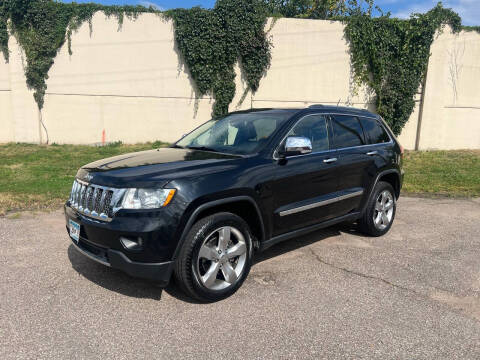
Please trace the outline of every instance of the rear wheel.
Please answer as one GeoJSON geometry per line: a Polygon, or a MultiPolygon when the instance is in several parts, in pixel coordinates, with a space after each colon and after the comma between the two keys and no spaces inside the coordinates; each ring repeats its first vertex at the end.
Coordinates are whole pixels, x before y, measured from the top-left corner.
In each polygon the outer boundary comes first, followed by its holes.
{"type": "Polygon", "coordinates": [[[209,302],[223,299],[231,295],[240,287],[247,276],[251,266],[252,254],[252,244],[250,230],[245,221],[236,215],[229,213],[218,213],[199,220],[188,233],[177,260],[175,268],[175,278],[180,285],[187,294],[201,301],[209,302]]]}
{"type": "Polygon", "coordinates": [[[376,185],[362,217],[358,220],[359,229],[366,234],[373,236],[381,236],[388,232],[392,225],[395,216],[396,208],[396,202],[393,188],[391,184],[386,182],[380,181],[376,185]]]}

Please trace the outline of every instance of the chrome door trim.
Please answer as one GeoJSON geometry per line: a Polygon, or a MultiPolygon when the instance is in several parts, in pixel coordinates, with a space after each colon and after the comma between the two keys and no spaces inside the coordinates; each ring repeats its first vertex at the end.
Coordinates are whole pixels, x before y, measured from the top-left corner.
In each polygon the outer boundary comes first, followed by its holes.
{"type": "Polygon", "coordinates": [[[294,214],[300,212],[327,205],[344,200],[362,195],[364,191],[363,190],[359,190],[351,193],[335,197],[336,198],[329,199],[314,203],[298,207],[280,212],[279,215],[282,217],[288,215],[294,214]]]}

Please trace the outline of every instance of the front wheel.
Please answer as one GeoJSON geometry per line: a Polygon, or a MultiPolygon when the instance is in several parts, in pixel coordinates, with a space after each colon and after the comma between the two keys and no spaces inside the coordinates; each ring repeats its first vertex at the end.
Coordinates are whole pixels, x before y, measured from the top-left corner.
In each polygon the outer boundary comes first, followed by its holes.
{"type": "Polygon", "coordinates": [[[393,187],[388,182],[379,181],[376,185],[366,207],[364,213],[358,222],[360,231],[372,236],[381,236],[388,232],[392,225],[396,211],[396,202],[393,187]]]}
{"type": "Polygon", "coordinates": [[[187,294],[201,301],[209,302],[221,300],[233,294],[242,284],[249,272],[252,260],[252,241],[249,227],[243,219],[231,213],[219,213],[207,217],[198,221],[189,232],[186,238],[176,262],[174,274],[177,281],[187,294]]]}

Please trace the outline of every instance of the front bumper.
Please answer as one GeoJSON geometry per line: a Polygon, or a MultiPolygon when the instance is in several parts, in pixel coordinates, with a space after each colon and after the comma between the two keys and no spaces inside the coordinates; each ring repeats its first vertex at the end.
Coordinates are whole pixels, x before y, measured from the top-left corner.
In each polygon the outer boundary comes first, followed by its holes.
{"type": "Polygon", "coordinates": [[[80,238],[78,243],[72,240],[72,244],[79,252],[93,260],[106,266],[120,270],[132,276],[156,281],[161,285],[168,285],[173,269],[173,261],[161,263],[144,263],[132,261],[119,251],[101,248],[89,243],[84,239],[80,238]]]}
{"type": "MultiPolygon", "coordinates": [[[[153,280],[164,285],[168,284],[173,268],[174,263],[172,255],[177,243],[171,235],[170,228],[165,224],[166,220],[165,213],[161,218],[151,213],[138,214],[134,216],[119,217],[108,223],[88,218],[77,212],[68,203],[64,206],[67,232],[69,233],[68,222],[72,220],[80,225],[80,237],[78,243],[71,238],[72,244],[79,252],[97,262],[122,271],[132,276],[153,280]],[[130,251],[121,245],[119,238],[124,236],[141,237],[144,241],[144,247],[139,251],[130,251]]],[[[169,221],[169,225],[173,222],[169,221]]]]}

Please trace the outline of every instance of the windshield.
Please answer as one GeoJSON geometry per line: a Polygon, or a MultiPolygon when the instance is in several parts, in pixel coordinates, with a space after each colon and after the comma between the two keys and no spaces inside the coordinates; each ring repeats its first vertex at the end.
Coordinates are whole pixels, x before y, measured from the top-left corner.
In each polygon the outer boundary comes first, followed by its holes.
{"type": "Polygon", "coordinates": [[[269,139],[283,123],[286,120],[291,116],[291,112],[254,112],[252,113],[244,113],[232,114],[218,120],[211,120],[201,126],[180,140],[175,145],[180,147],[214,151],[219,152],[244,155],[251,154],[258,152],[269,139]]]}

